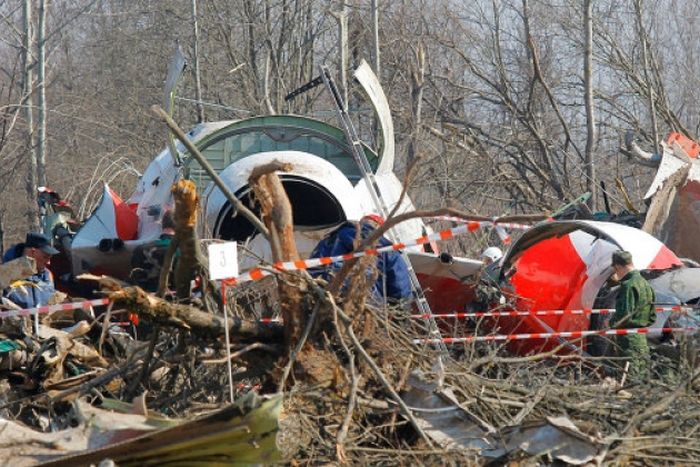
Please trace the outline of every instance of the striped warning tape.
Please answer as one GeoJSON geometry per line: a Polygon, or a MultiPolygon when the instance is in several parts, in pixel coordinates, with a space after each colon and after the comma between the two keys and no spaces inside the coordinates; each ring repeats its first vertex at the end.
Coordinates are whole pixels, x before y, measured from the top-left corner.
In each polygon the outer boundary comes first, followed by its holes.
{"type": "MultiPolygon", "coordinates": [[[[424,314],[419,314],[409,315],[414,319],[425,319],[430,317],[438,319],[459,318],[505,317],[545,316],[570,315],[601,314],[614,314],[615,308],[606,308],[604,309],[583,309],[561,310],[516,311],[518,310],[508,311],[503,311],[460,313],[456,313],[434,314],[430,315],[424,314]]],[[[696,308],[691,307],[675,306],[663,306],[654,308],[657,313],[670,311],[671,312],[684,312],[691,311],[696,308]]]]}
{"type": "Polygon", "coordinates": [[[650,335],[674,333],[674,332],[685,333],[695,332],[700,330],[698,327],[683,327],[679,328],[642,328],[620,329],[595,330],[573,331],[567,331],[543,333],[532,333],[501,335],[473,336],[461,337],[428,338],[420,339],[413,339],[413,344],[438,344],[440,343],[449,344],[491,341],[507,341],[537,339],[564,338],[579,338],[597,335],[600,336],[613,336],[637,334],[646,334],[650,335]]]}
{"type": "MultiPolygon", "coordinates": [[[[497,317],[515,317],[538,316],[580,315],[591,314],[614,314],[615,308],[607,308],[605,309],[583,309],[561,310],[518,311],[504,311],[460,313],[426,314],[415,314],[408,316],[412,319],[420,319],[433,318],[437,319],[497,317]]],[[[662,306],[654,308],[657,313],[666,312],[684,313],[698,309],[691,306],[662,306]]],[[[258,323],[265,324],[282,322],[280,318],[262,318],[257,320],[258,323]]]]}
{"type": "MultiPolygon", "coordinates": [[[[481,226],[482,222],[470,221],[462,225],[449,229],[423,236],[406,243],[401,242],[378,248],[371,248],[363,251],[359,251],[341,255],[285,262],[279,262],[271,264],[271,269],[278,271],[290,271],[301,270],[343,262],[353,259],[369,256],[375,256],[386,252],[399,251],[410,247],[422,245],[433,241],[446,240],[478,230],[481,226]]],[[[274,271],[261,268],[255,268],[235,278],[225,279],[224,282],[229,285],[234,285],[245,282],[259,280],[274,273],[274,271]]]]}
{"type": "Polygon", "coordinates": [[[99,299],[77,302],[43,306],[18,310],[0,311],[0,318],[20,316],[28,316],[64,310],[71,310],[84,308],[88,308],[95,306],[105,305],[109,304],[109,299],[103,298],[104,299],[99,299]]]}
{"type": "Polygon", "coordinates": [[[492,221],[472,221],[458,217],[452,216],[432,216],[431,219],[448,221],[462,223],[474,222],[479,224],[481,228],[500,226],[504,228],[512,229],[517,230],[529,230],[533,226],[531,225],[516,223],[504,222],[500,222],[495,219],[492,221]]]}

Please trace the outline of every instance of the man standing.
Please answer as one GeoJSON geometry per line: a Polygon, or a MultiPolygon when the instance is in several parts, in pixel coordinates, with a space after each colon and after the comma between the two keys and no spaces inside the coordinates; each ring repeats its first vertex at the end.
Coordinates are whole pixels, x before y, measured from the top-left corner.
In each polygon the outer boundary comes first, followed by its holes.
{"type": "MultiPolygon", "coordinates": [[[[651,286],[634,267],[631,254],[626,251],[615,251],[612,256],[612,266],[616,275],[620,282],[620,289],[617,296],[616,310],[610,321],[610,327],[618,329],[643,328],[652,325],[655,320],[655,295],[651,286]]],[[[640,383],[647,378],[650,352],[645,334],[618,335],[617,340],[620,350],[620,355],[629,359],[629,378],[640,383]]]]}
{"type": "Polygon", "coordinates": [[[19,244],[17,253],[21,252],[20,256],[24,256],[35,259],[37,273],[18,282],[6,290],[5,296],[14,303],[23,308],[31,308],[46,305],[55,293],[53,276],[47,267],[52,256],[59,252],[52,247],[49,238],[42,234],[33,232],[27,234],[24,244],[19,244]]]}

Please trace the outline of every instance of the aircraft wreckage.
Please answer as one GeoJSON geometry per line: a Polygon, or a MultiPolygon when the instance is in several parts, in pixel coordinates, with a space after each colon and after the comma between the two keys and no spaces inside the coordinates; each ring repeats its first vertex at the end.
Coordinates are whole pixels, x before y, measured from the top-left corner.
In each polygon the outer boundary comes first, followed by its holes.
{"type": "MultiPolygon", "coordinates": [[[[613,306],[616,287],[609,280],[611,275],[610,258],[613,250],[631,251],[635,265],[651,278],[659,301],[666,305],[696,304],[700,296],[700,269],[687,266],[670,248],[644,230],[609,222],[548,219],[525,232],[508,250],[496,269],[495,292],[486,297],[480,296],[482,261],[439,254],[434,244],[409,246],[407,254],[434,316],[475,310],[560,311],[560,314],[485,317],[487,332],[504,334],[561,332],[593,330],[604,327],[604,316],[592,314],[591,309],[613,306]]],[[[254,167],[274,161],[291,164],[292,170],[279,175],[292,205],[295,240],[302,258],[307,257],[317,243],[335,225],[378,211],[367,177],[356,162],[346,132],[324,122],[296,115],[278,115],[200,124],[186,135],[237,198],[247,204],[252,194],[248,179],[254,167]]],[[[86,272],[128,278],[131,254],[137,247],[159,238],[163,214],[172,207],[171,185],[182,177],[193,180],[201,192],[201,237],[234,240],[245,247],[239,255],[241,271],[271,262],[270,246],[250,222],[243,217],[180,142],[161,152],[145,170],[134,193],[125,201],[106,185],[100,204],[74,235],[64,234],[60,243],[64,256],[55,261],[57,277],[73,277],[86,272]]],[[[694,205],[697,181],[697,151],[691,158],[679,143],[673,143],[660,162],[659,172],[647,196],[652,199],[657,192],[664,196],[663,204],[672,206],[670,216],[662,223],[656,215],[653,232],[664,233],[660,238],[671,238],[680,251],[696,260],[700,259],[692,246],[698,242],[672,237],[668,224],[684,217],[694,205]],[[675,198],[664,186],[675,172],[687,166],[692,167],[683,179],[685,185],[674,179],[675,198]]],[[[399,201],[403,186],[394,173],[394,134],[388,104],[374,75],[365,63],[354,73],[376,111],[382,137],[380,153],[362,143],[361,150],[369,165],[371,179],[389,210],[399,201]]],[[[511,351],[525,353],[549,349],[570,341],[563,349],[589,350],[581,339],[551,337],[510,342],[511,351]]],[[[391,241],[408,243],[433,231],[422,219],[412,219],[390,229],[391,241]]],[[[666,327],[671,321],[680,326],[698,325],[695,315],[661,312],[655,326],[666,327]]],[[[409,197],[404,197],[397,214],[415,209],[409,197]]],[[[440,321],[442,332],[453,332],[456,328],[444,320],[440,321]]],[[[61,219],[52,219],[53,237],[62,227],[61,219]]],[[[652,203],[653,212],[664,209],[652,203]]]]}

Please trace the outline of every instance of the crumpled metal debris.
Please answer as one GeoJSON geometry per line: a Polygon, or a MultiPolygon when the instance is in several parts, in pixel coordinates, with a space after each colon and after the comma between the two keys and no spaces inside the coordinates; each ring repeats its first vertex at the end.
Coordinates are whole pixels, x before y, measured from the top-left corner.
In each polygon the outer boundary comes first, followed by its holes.
{"type": "Polygon", "coordinates": [[[496,460],[505,460],[510,457],[524,454],[530,456],[545,456],[573,465],[582,465],[591,462],[599,463],[604,456],[607,446],[603,440],[583,433],[566,417],[548,417],[544,420],[531,421],[498,430],[479,418],[458,402],[452,391],[447,387],[438,388],[437,384],[425,381],[419,372],[413,372],[409,377],[407,383],[410,388],[403,396],[404,401],[412,410],[421,427],[430,438],[445,449],[467,449],[478,450],[481,457],[496,460]]]}

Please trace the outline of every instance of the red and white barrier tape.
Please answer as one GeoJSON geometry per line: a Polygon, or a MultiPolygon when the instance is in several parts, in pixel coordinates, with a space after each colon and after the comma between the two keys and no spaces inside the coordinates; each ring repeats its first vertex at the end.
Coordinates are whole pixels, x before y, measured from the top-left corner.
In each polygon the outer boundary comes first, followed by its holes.
{"type": "MultiPolygon", "coordinates": [[[[561,310],[516,311],[518,310],[508,311],[503,311],[460,313],[456,313],[434,314],[430,315],[424,314],[419,314],[409,315],[414,319],[424,319],[432,317],[437,319],[460,318],[504,317],[546,316],[569,315],[602,314],[614,314],[615,308],[607,308],[605,309],[583,309],[561,310]]],[[[693,310],[693,307],[673,306],[664,306],[654,308],[657,313],[670,311],[671,312],[685,312],[693,310]]]]}
{"type": "Polygon", "coordinates": [[[652,335],[679,332],[685,333],[698,331],[700,328],[696,327],[683,327],[681,328],[642,328],[620,329],[594,330],[553,332],[547,333],[532,333],[520,334],[498,335],[456,337],[415,339],[411,342],[415,344],[438,344],[440,343],[449,344],[479,342],[490,341],[507,341],[537,339],[564,338],[579,338],[597,335],[600,336],[617,336],[622,335],[645,334],[652,335]]]}
{"type": "MultiPolygon", "coordinates": [[[[412,319],[419,319],[434,318],[438,319],[463,318],[502,317],[550,316],[569,315],[602,314],[614,314],[615,308],[607,308],[605,309],[583,309],[561,310],[518,311],[504,311],[459,313],[427,314],[415,314],[408,316],[412,319]]],[[[655,312],[659,313],[664,312],[669,312],[682,313],[698,309],[690,306],[661,306],[655,308],[655,312]]],[[[277,323],[282,321],[280,318],[261,318],[257,322],[263,324],[277,323]]]]}
{"type": "Polygon", "coordinates": [[[86,301],[43,306],[18,310],[0,311],[0,318],[20,316],[28,316],[64,310],[71,310],[84,308],[88,308],[95,306],[105,305],[109,304],[109,299],[104,298],[102,299],[98,299],[86,301]]]}
{"type": "Polygon", "coordinates": [[[462,223],[474,223],[479,224],[479,227],[482,228],[498,226],[509,229],[520,230],[528,230],[533,227],[531,225],[516,223],[492,221],[472,221],[452,216],[432,216],[431,219],[448,221],[462,223]]]}
{"type": "MultiPolygon", "coordinates": [[[[426,244],[432,241],[447,240],[479,229],[481,222],[471,222],[449,229],[423,236],[409,242],[403,243],[397,243],[378,248],[373,248],[361,251],[341,255],[286,262],[278,262],[271,265],[272,268],[278,271],[290,271],[301,270],[338,263],[366,256],[375,256],[386,252],[399,251],[406,248],[426,244]]],[[[235,278],[223,280],[229,285],[235,285],[243,282],[260,280],[264,277],[271,275],[273,271],[260,268],[255,268],[235,278]]]]}

